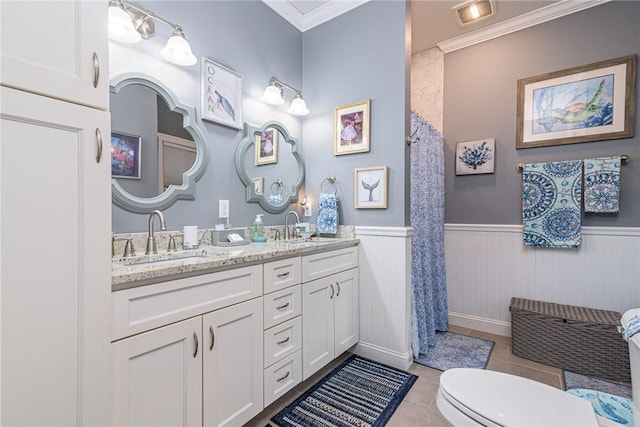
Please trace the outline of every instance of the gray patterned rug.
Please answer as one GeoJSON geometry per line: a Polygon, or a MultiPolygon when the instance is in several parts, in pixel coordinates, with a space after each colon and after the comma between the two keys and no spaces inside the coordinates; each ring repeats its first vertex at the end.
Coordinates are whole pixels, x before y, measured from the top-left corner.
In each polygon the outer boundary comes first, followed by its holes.
{"type": "Polygon", "coordinates": [[[451,332],[436,332],[436,345],[425,354],[421,353],[419,357],[414,359],[415,362],[423,365],[443,371],[452,368],[478,368],[482,369],[486,368],[491,353],[495,344],[494,342],[451,332]]]}
{"type": "Polygon", "coordinates": [[[349,358],[322,379],[301,396],[271,419],[279,427],[303,426],[308,427],[320,426],[329,427],[371,426],[380,427],[385,425],[417,379],[417,376],[401,370],[371,361],[354,355],[349,358]]]}

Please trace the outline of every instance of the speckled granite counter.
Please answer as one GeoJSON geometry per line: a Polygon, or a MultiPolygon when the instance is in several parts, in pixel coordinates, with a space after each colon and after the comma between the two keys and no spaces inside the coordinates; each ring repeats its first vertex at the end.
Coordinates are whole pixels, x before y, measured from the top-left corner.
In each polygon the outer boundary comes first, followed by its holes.
{"type": "Polygon", "coordinates": [[[279,241],[230,247],[202,246],[196,250],[186,250],[173,253],[161,252],[157,255],[149,256],[142,255],[129,258],[112,258],[112,291],[120,290],[185,277],[193,276],[281,259],[344,248],[358,245],[359,239],[350,238],[323,238],[302,242],[279,241]]]}

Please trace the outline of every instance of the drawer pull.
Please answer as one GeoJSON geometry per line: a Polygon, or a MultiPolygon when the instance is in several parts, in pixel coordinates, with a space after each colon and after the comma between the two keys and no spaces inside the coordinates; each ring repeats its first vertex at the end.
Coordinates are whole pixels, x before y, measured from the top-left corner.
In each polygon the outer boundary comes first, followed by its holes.
{"type": "Polygon", "coordinates": [[[97,127],[95,132],[96,136],[96,143],[97,147],[96,156],[96,162],[99,163],[101,159],[103,147],[103,143],[101,133],[100,131],[97,127]]]}
{"type": "Polygon", "coordinates": [[[195,345],[195,349],[193,355],[194,359],[197,356],[199,343],[198,342],[198,338],[196,333],[194,331],[193,336],[195,345]]]}
{"type": "Polygon", "coordinates": [[[276,276],[280,279],[281,279],[285,278],[289,276],[290,272],[287,272],[279,274],[276,276]]]}
{"type": "Polygon", "coordinates": [[[333,299],[335,290],[334,289],[333,284],[329,285],[331,286],[331,292],[330,299],[333,299]]]}
{"type": "Polygon", "coordinates": [[[283,376],[279,378],[275,381],[280,382],[281,382],[288,378],[290,374],[290,371],[286,371],[288,372],[283,376]]]}
{"type": "Polygon", "coordinates": [[[339,282],[336,282],[337,290],[336,298],[337,297],[340,295],[340,287],[339,282]]]}
{"type": "Polygon", "coordinates": [[[211,338],[211,343],[209,349],[212,350],[214,346],[215,341],[215,337],[213,327],[210,326],[209,330],[211,338]]]}
{"type": "Polygon", "coordinates": [[[94,88],[97,88],[99,82],[100,72],[100,65],[98,56],[96,52],[93,52],[93,67],[94,75],[93,84],[94,88]]]}
{"type": "Polygon", "coordinates": [[[276,344],[278,345],[282,345],[286,343],[290,340],[290,337],[288,337],[282,340],[277,342],[276,344]]]}
{"type": "Polygon", "coordinates": [[[288,308],[290,304],[288,301],[287,303],[280,306],[276,307],[277,310],[282,310],[288,308]]]}

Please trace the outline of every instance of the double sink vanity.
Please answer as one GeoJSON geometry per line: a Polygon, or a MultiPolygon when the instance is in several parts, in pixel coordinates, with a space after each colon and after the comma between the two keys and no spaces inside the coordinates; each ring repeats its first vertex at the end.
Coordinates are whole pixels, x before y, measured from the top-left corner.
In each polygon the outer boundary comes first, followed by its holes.
{"type": "Polygon", "coordinates": [[[116,425],[242,425],[260,413],[263,409],[358,342],[358,240],[351,235],[338,238],[295,239],[231,247],[201,246],[197,249],[112,259],[112,422],[116,425]]]}

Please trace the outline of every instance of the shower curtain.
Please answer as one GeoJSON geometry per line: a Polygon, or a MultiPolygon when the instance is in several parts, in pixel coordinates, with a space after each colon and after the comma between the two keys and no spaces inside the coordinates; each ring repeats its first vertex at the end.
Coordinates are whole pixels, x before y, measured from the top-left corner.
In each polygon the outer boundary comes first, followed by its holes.
{"type": "Polygon", "coordinates": [[[420,116],[412,112],[411,121],[412,136],[413,142],[410,149],[410,219],[413,229],[411,270],[412,292],[412,346],[415,358],[421,353],[426,353],[435,343],[436,330],[446,331],[448,327],[444,243],[444,141],[442,135],[420,116]]]}

